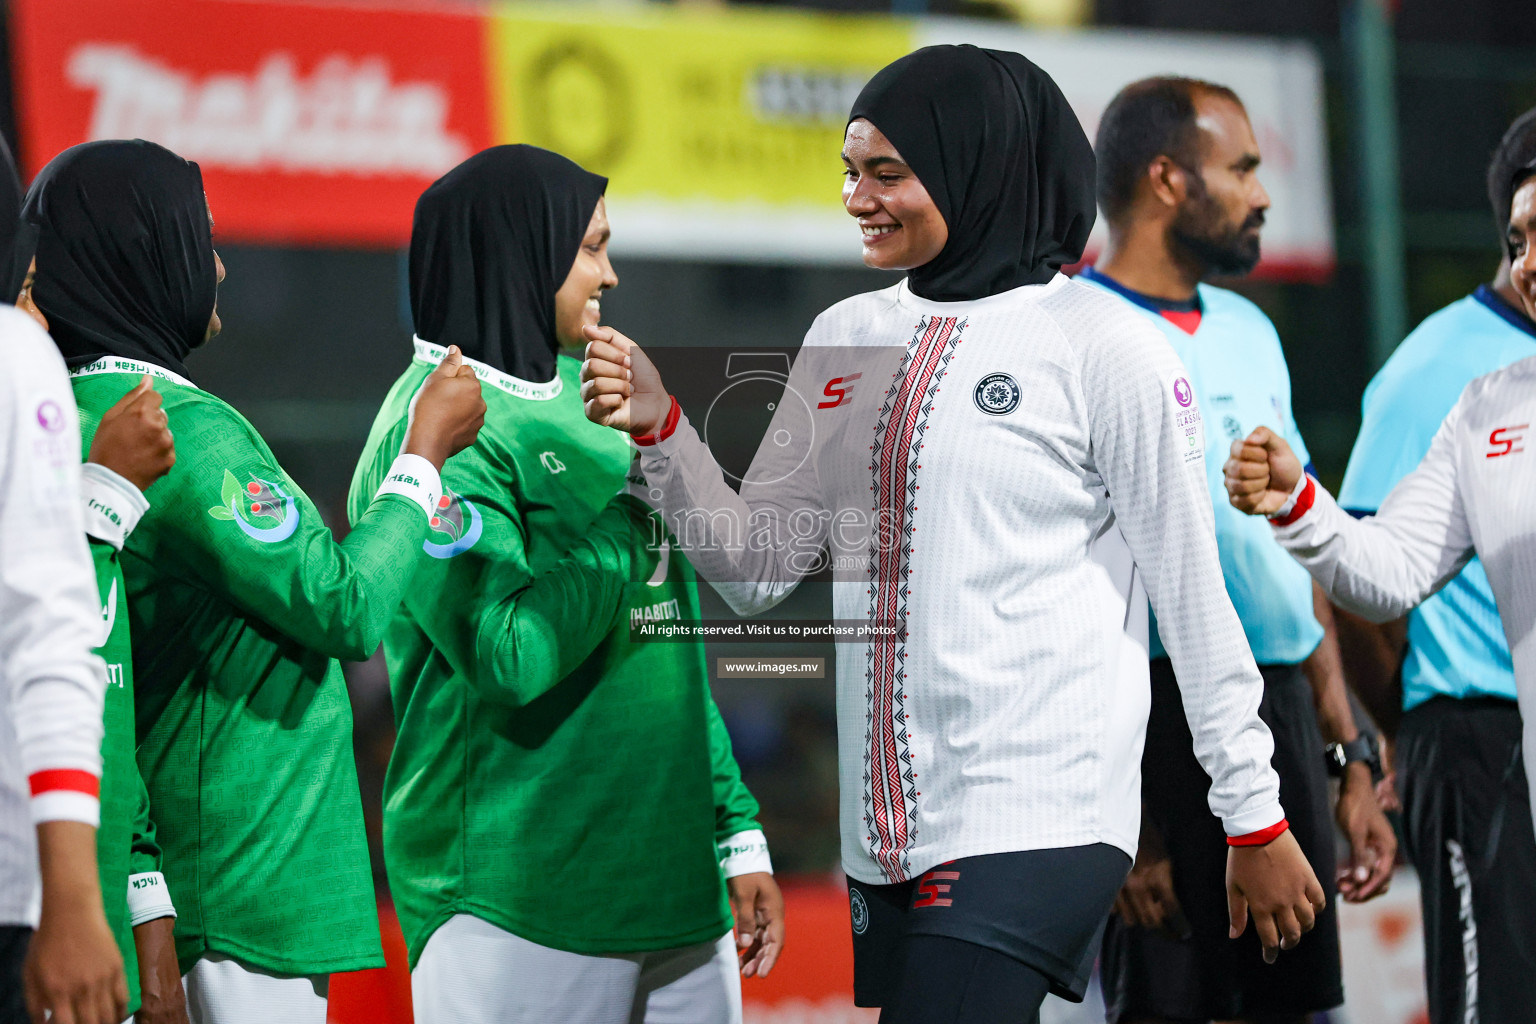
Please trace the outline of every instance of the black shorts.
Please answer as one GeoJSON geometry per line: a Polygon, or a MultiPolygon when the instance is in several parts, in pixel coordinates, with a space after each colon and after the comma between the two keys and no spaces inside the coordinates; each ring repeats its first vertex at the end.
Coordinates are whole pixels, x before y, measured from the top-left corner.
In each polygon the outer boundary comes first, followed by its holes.
{"type": "Polygon", "coordinates": [[[0,926],[0,1024],[29,1024],[30,1018],[25,1007],[23,982],[23,964],[33,929],[23,926],[0,926]]]}
{"type": "Polygon", "coordinates": [[[1298,666],[1262,666],[1266,689],[1259,713],[1275,737],[1273,764],[1280,778],[1280,799],[1291,829],[1327,894],[1327,906],[1296,949],[1282,952],[1276,964],[1265,965],[1255,927],[1251,923],[1239,939],[1230,940],[1225,877],[1228,848],[1221,822],[1211,814],[1207,800],[1211,780],[1194,756],[1192,739],[1169,660],[1152,661],[1152,700],[1143,765],[1143,808],[1168,848],[1175,892],[1190,926],[1190,938],[1181,940],[1151,929],[1127,927],[1112,915],[1103,946],[1102,978],[1108,1022],[1145,1017],[1201,1021],[1310,1013],[1339,1006],[1343,999],[1335,885],[1336,847],[1322,743],[1309,684],[1298,666]]]}
{"type": "Polygon", "coordinates": [[[899,986],[900,945],[907,936],[926,935],[958,939],[998,951],[1026,964],[1049,980],[1052,992],[1073,1001],[1083,1000],[1104,922],[1132,862],[1125,852],[1104,843],[1088,846],[984,855],[953,860],[905,883],[879,885],[848,879],[853,936],[855,1005],[867,1007],[884,1006],[899,986]]]}
{"type": "Polygon", "coordinates": [[[1399,729],[1396,756],[1407,852],[1420,878],[1430,1021],[1434,1024],[1511,1024],[1536,1020],[1536,930],[1536,835],[1533,831],[1528,784],[1521,756],[1522,719],[1515,703],[1509,700],[1436,698],[1405,712],[1399,729]]]}

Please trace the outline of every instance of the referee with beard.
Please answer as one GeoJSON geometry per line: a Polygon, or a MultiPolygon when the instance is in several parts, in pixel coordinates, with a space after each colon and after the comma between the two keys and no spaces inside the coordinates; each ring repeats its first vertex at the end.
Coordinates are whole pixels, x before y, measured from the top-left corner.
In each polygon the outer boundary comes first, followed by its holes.
{"type": "Polygon", "coordinates": [[[1226,86],[1168,76],[1133,83],[1116,96],[1101,120],[1096,142],[1098,197],[1111,237],[1103,259],[1079,277],[1123,299],[1161,329],[1186,366],[1206,422],[1206,471],[1215,509],[1218,547],[1227,589],[1266,683],[1260,714],[1275,737],[1275,766],[1291,826],[1330,898],[1308,943],[1265,966],[1248,939],[1228,939],[1221,832],[1202,799],[1209,780],[1196,758],[1172,664],[1152,630],[1152,704],[1142,770],[1143,818],[1140,848],[1105,937],[1103,977],[1109,1021],[1295,1020],[1343,1002],[1335,895],[1360,902],[1386,890],[1395,854],[1396,840],[1375,799],[1375,750],[1352,721],[1329,605],[1306,574],[1275,542],[1266,524],[1238,513],[1227,503],[1220,470],[1228,444],[1262,424],[1288,439],[1305,460],[1305,448],[1291,413],[1289,373],[1275,328],[1258,307],[1235,293],[1203,283],[1209,275],[1245,275],[1257,262],[1268,196],[1258,179],[1259,149],[1241,100],[1226,86]],[[1329,769],[1342,778],[1333,817],[1350,841],[1351,863],[1337,879],[1328,789],[1329,769]]]}

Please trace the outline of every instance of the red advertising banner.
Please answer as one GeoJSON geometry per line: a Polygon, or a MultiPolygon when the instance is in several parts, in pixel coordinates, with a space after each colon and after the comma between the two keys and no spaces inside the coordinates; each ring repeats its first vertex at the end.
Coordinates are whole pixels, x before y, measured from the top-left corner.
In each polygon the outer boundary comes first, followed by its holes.
{"type": "Polygon", "coordinates": [[[91,139],[140,137],[160,143],[201,165],[219,237],[244,241],[310,244],[400,245],[408,240],[413,202],[431,181],[492,140],[485,67],[486,33],[484,13],[471,8],[455,13],[219,0],[156,0],[152,18],[140,0],[12,0],[15,81],[24,173],[29,177],[61,149],[91,139]]]}

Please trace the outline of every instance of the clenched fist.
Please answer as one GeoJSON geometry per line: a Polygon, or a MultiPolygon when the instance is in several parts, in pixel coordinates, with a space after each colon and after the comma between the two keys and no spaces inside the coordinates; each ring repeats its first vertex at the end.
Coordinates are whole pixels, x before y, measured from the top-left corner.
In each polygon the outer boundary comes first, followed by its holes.
{"type": "Polygon", "coordinates": [[[464,364],[461,349],[451,345],[445,357],[427,378],[414,400],[404,447],[406,453],[422,456],[440,470],[448,458],[473,444],[484,421],[486,410],[480,383],[472,367],[464,364]]]}
{"type": "Polygon", "coordinates": [[[103,466],[132,483],[142,492],[171,469],[175,462],[174,439],[168,425],[168,418],[162,407],[162,396],[152,388],[150,376],[144,375],[138,384],[114,404],[103,416],[92,441],[87,461],[103,466]]]}
{"type": "Polygon", "coordinates": [[[1248,515],[1273,515],[1284,506],[1305,470],[1286,441],[1267,428],[1260,426],[1243,439],[1233,442],[1229,458],[1223,465],[1224,481],[1231,505],[1248,515]]]}
{"type": "Polygon", "coordinates": [[[582,330],[589,341],[581,373],[581,395],[586,416],[591,421],[642,437],[654,434],[660,429],[670,410],[672,399],[665,389],[654,365],[636,343],[611,328],[588,326],[582,330]]]}

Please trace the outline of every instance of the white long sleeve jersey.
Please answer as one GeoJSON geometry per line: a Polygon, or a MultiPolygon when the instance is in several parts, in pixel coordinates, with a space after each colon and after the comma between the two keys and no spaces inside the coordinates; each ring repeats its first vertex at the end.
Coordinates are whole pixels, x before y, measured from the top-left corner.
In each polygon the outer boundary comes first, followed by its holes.
{"type": "Polygon", "coordinates": [[[759,613],[785,598],[827,546],[834,566],[834,617],[897,629],[895,638],[838,644],[837,672],[843,862],[850,876],[872,883],[907,880],[950,858],[1108,842],[1134,855],[1139,828],[1140,766],[1149,701],[1146,597],[1149,593],[1178,675],[1199,758],[1213,779],[1209,803],[1232,836],[1258,831],[1282,820],[1270,734],[1257,715],[1263,685],[1223,585],[1204,470],[1200,416],[1180,362],[1160,333],[1113,296],[1060,277],[976,301],[937,304],[911,294],[905,283],[833,305],[812,326],[738,497],[687,418],[640,454],[649,498],[695,565],[740,614],[759,613]]]}
{"type": "Polygon", "coordinates": [[[81,508],[79,419],[65,367],[49,337],[26,316],[8,305],[0,307],[0,924],[32,923],[36,910],[35,822],[72,819],[96,825],[106,672],[92,648],[101,642],[102,611],[81,508]]]}
{"type": "Polygon", "coordinates": [[[1533,356],[1471,382],[1443,422],[1419,466],[1395,486],[1374,516],[1356,520],[1341,509],[1327,492],[1310,480],[1297,505],[1303,513],[1275,532],[1282,545],[1301,562],[1339,605],[1376,622],[1400,618],[1449,582],[1475,554],[1486,570],[1510,647],[1524,727],[1523,751],[1528,775],[1536,780],[1536,503],[1536,451],[1530,450],[1536,419],[1536,360],[1533,356]]]}

